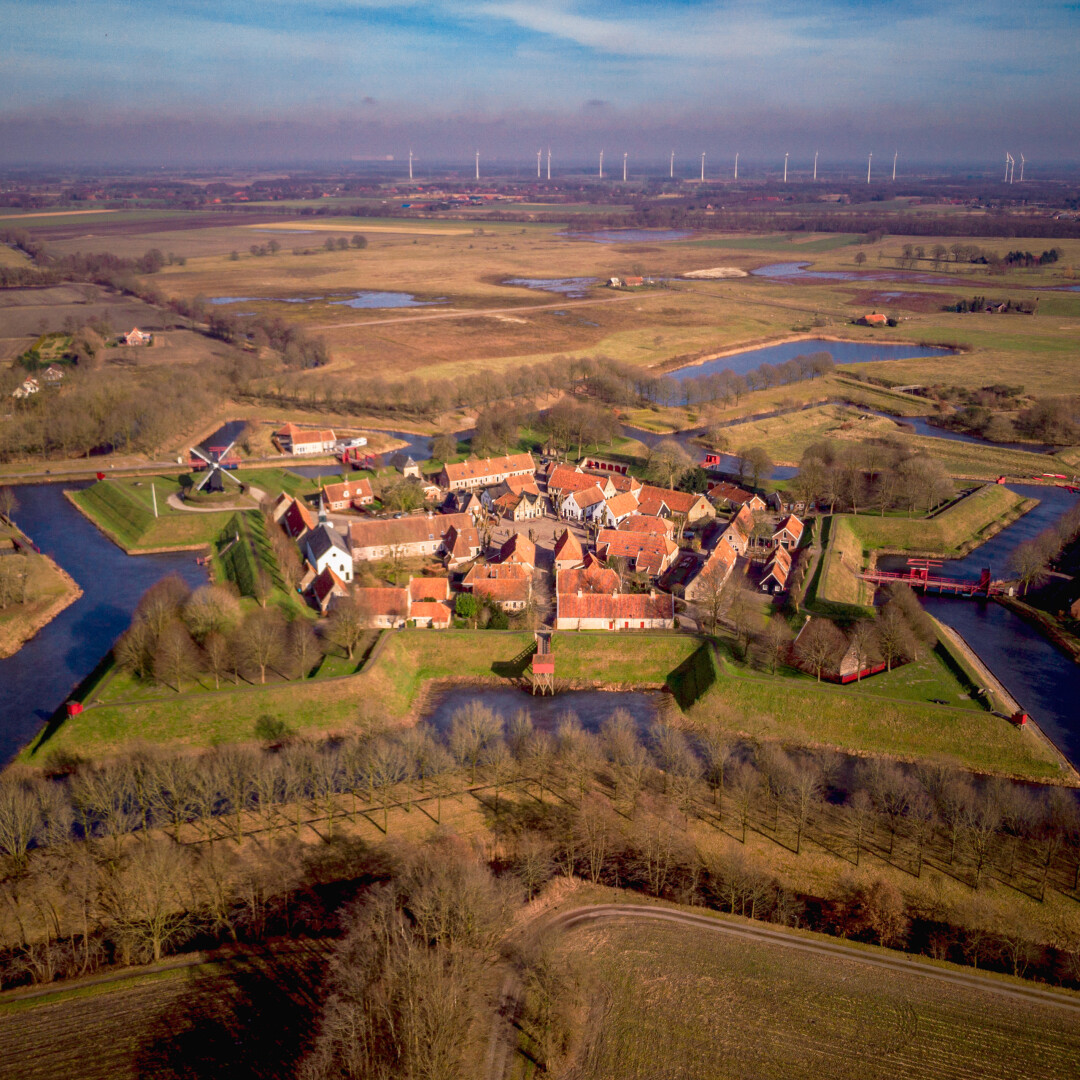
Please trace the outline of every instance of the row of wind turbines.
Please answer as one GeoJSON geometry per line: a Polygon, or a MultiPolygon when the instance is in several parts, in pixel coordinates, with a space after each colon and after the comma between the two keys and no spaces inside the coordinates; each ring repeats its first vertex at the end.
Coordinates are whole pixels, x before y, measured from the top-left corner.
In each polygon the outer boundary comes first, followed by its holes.
{"type": "MultiPolygon", "coordinates": [[[[1015,160],[1010,153],[1006,151],[1006,159],[1004,183],[1014,183],[1015,160]]],[[[628,181],[628,153],[624,152],[622,156],[622,181],[628,181]]],[[[538,150],[536,156],[537,179],[542,179],[542,163],[544,151],[538,150]]],[[[546,152],[546,179],[551,181],[551,166],[552,154],[549,146],[546,152]]],[[[413,178],[414,153],[410,148],[408,155],[408,173],[410,182],[413,178]]],[[[818,180],[819,151],[815,151],[813,162],[813,182],[818,180]]],[[[604,149],[600,149],[598,175],[600,179],[604,179],[604,149]]],[[[705,172],[706,153],[700,154],[700,181],[705,182],[705,172]]],[[[783,182],[788,183],[788,168],[790,153],[784,153],[783,182]]],[[[478,149],[475,153],[475,179],[480,180],[480,153],[478,149]]],[[[871,184],[873,155],[872,151],[868,155],[867,184],[871,184]]],[[[675,150],[670,152],[669,177],[674,180],[675,150]]],[[[895,182],[897,174],[898,151],[893,156],[891,178],[895,182]]],[[[733,180],[738,180],[739,161],[740,153],[735,152],[733,180]]],[[[1021,152],[1020,157],[1021,170],[1020,183],[1024,180],[1025,157],[1021,152]]]]}

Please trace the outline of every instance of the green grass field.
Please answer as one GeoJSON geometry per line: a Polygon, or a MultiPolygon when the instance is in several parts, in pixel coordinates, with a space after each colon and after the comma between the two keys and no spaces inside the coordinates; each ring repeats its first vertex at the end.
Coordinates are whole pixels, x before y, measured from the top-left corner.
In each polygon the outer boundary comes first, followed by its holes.
{"type": "Polygon", "coordinates": [[[577,1075],[587,1080],[700,1080],[741,1080],[748,1077],[820,1080],[890,1080],[900,1076],[925,1080],[1073,1076],[1080,1067],[1080,1035],[1071,1012],[1049,1005],[1008,1001],[991,992],[951,986],[907,973],[886,973],[854,960],[810,955],[774,943],[750,942],[697,928],[634,922],[571,930],[559,948],[561,956],[580,971],[592,1003],[577,1075]]]}
{"type": "Polygon", "coordinates": [[[789,745],[826,746],[856,754],[879,754],[906,760],[934,760],[973,770],[1034,779],[1053,779],[1062,776],[1057,759],[1046,746],[1006,721],[958,697],[964,687],[938,658],[925,661],[922,669],[912,666],[869,678],[857,686],[818,685],[807,678],[773,678],[751,674],[725,663],[722,676],[688,713],[694,725],[713,726],[754,738],[775,739],[789,745]],[[957,703],[951,707],[932,704],[929,698],[937,697],[957,703]]]}

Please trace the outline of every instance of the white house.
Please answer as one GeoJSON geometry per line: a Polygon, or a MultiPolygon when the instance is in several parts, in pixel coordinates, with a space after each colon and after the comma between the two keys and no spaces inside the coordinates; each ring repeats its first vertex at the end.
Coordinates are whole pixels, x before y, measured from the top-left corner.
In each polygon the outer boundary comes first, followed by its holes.
{"type": "Polygon", "coordinates": [[[328,567],[344,582],[349,583],[353,580],[354,562],[344,538],[328,523],[323,522],[308,532],[304,540],[305,555],[312,566],[318,574],[328,567]]]}

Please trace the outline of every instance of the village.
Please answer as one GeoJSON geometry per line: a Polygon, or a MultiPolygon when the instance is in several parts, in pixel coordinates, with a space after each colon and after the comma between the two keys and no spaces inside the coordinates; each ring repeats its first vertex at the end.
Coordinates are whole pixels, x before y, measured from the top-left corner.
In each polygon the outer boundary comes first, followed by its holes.
{"type": "MultiPolygon", "coordinates": [[[[710,481],[702,493],[655,486],[633,476],[625,464],[588,455],[577,464],[525,453],[444,464],[435,476],[424,478],[420,463],[406,453],[387,455],[387,465],[422,491],[424,507],[407,513],[372,513],[377,500],[367,476],[326,484],[307,498],[282,493],[270,504],[270,517],[298,547],[305,568],[298,588],[318,614],[330,616],[337,605],[351,600],[372,628],[475,626],[478,613],[485,608],[537,629],[625,632],[700,628],[703,621],[714,623],[736,585],[760,594],[763,610],[782,604],[804,553],[809,532],[797,509],[774,491],[764,497],[723,480],[710,481]],[[372,580],[376,566],[388,568],[394,582],[372,580]]],[[[277,444],[290,455],[327,454],[336,446],[333,430],[305,430],[290,424],[274,433],[277,444]]],[[[351,451],[337,448],[345,462],[351,451]]]]}

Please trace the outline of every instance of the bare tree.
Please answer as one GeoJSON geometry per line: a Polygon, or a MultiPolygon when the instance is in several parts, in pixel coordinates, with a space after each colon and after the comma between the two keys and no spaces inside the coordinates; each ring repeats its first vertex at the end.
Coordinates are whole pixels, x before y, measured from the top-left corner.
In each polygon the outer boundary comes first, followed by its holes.
{"type": "Polygon", "coordinates": [[[289,624],[287,630],[287,651],[301,678],[307,678],[320,654],[319,643],[312,625],[304,618],[298,617],[289,624]]]}
{"type": "Polygon", "coordinates": [[[342,598],[333,608],[327,625],[326,634],[327,640],[341,648],[350,660],[354,659],[355,650],[364,637],[369,621],[361,606],[354,597],[342,598]]]}
{"type": "Polygon", "coordinates": [[[808,757],[801,757],[795,762],[788,786],[788,797],[792,818],[796,828],[796,855],[801,853],[801,842],[811,811],[822,795],[821,773],[815,760],[808,757]]]}
{"type": "Polygon", "coordinates": [[[689,455],[677,441],[668,439],[660,441],[651,448],[646,467],[646,476],[655,483],[666,488],[674,488],[679,481],[693,466],[693,462],[689,455]]]}
{"type": "Polygon", "coordinates": [[[847,643],[841,631],[829,619],[813,618],[796,639],[794,650],[798,659],[815,673],[818,682],[821,681],[822,672],[831,667],[838,667],[847,647],[847,643]]]}
{"type": "Polygon", "coordinates": [[[235,644],[237,655],[246,666],[258,672],[260,683],[265,683],[267,670],[281,664],[285,647],[285,623],[277,608],[262,608],[247,615],[240,627],[235,644]]]}
{"type": "Polygon", "coordinates": [[[856,623],[851,633],[850,641],[857,665],[856,682],[861,681],[861,676],[864,670],[870,667],[881,658],[881,654],[878,634],[874,623],[867,619],[863,619],[856,623]]]}
{"type": "Polygon", "coordinates": [[[11,523],[14,514],[19,508],[19,503],[14,491],[10,486],[0,487],[0,517],[4,518],[7,522],[11,523]]]}
{"type": "Polygon", "coordinates": [[[195,640],[203,644],[211,634],[228,635],[239,622],[241,615],[239,600],[231,590],[221,585],[204,585],[195,590],[184,606],[183,619],[195,640]]]}
{"type": "Polygon", "coordinates": [[[154,674],[158,681],[165,685],[170,685],[178,692],[182,692],[184,680],[193,677],[199,668],[199,654],[186,627],[177,618],[166,625],[157,638],[154,660],[154,674]]]}
{"type": "Polygon", "coordinates": [[[793,635],[787,620],[780,612],[776,612],[767,621],[760,637],[762,647],[769,659],[770,673],[775,674],[777,661],[786,658],[790,649],[793,635]]]}

